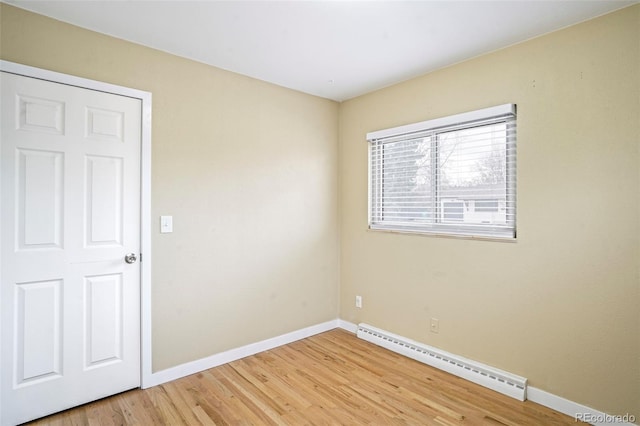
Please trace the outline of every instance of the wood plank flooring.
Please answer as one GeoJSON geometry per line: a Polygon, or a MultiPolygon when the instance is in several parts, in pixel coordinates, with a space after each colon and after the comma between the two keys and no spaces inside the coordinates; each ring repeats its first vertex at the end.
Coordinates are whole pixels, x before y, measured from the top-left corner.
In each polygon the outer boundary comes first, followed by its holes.
{"type": "Polygon", "coordinates": [[[574,419],[529,401],[520,402],[361,340],[340,328],[146,390],[133,390],[35,421],[32,425],[267,425],[493,425],[576,425],[574,419]]]}

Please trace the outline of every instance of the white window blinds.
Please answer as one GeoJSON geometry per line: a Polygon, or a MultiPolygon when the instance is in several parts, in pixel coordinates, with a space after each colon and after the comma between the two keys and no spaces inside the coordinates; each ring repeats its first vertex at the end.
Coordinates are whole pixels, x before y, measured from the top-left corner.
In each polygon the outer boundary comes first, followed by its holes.
{"type": "Polygon", "coordinates": [[[369,227],[375,229],[514,239],[516,234],[516,106],[508,104],[443,118],[369,133],[366,138],[370,141],[369,227]]]}

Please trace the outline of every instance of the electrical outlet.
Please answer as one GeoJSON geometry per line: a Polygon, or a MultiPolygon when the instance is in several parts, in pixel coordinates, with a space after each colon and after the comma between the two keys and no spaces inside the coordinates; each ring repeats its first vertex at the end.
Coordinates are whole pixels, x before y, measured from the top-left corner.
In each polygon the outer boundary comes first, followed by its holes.
{"type": "Polygon", "coordinates": [[[362,296],[358,295],[355,298],[355,304],[356,308],[362,308],[362,296]]]}
{"type": "Polygon", "coordinates": [[[434,333],[439,333],[439,320],[435,318],[431,318],[430,323],[430,331],[434,333]]]}

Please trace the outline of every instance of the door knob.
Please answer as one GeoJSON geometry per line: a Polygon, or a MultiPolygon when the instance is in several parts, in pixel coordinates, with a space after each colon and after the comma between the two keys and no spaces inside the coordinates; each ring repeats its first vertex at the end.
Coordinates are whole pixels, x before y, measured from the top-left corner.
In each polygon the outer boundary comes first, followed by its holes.
{"type": "Polygon", "coordinates": [[[126,254],[124,259],[126,263],[131,264],[135,263],[137,261],[137,257],[136,254],[132,253],[128,253],[130,254],[126,254]]]}

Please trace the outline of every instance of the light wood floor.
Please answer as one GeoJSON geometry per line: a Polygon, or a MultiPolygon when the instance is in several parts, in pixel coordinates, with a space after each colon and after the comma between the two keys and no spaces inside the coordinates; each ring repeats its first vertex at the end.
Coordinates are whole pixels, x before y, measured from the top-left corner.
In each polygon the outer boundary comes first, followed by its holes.
{"type": "Polygon", "coordinates": [[[574,419],[528,401],[520,402],[368,343],[343,330],[336,329],[324,333],[146,390],[133,390],[36,421],[33,425],[294,425],[462,425],[576,425],[574,419]]]}

